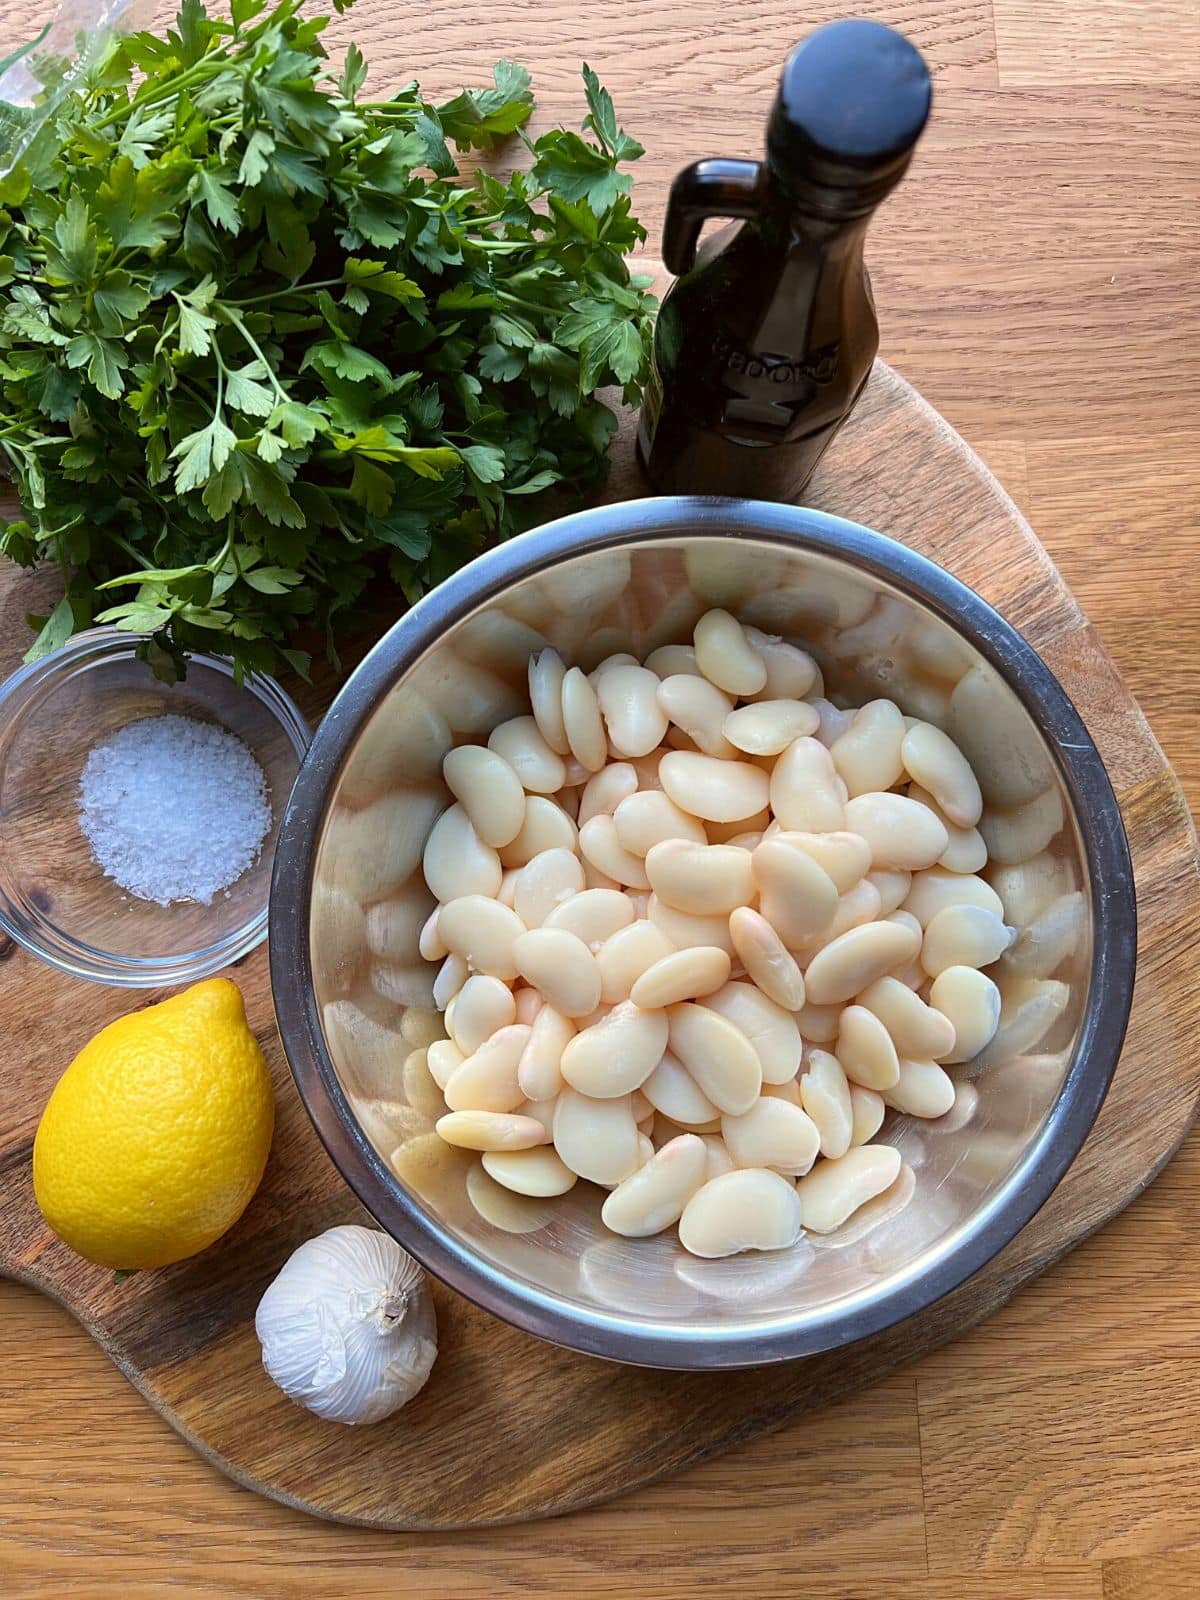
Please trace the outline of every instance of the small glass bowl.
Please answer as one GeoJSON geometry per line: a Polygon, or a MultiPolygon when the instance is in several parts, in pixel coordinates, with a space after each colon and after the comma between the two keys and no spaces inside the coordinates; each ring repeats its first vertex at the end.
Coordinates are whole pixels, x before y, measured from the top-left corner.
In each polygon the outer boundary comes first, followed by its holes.
{"type": "Polygon", "coordinates": [[[312,733],[296,705],[273,680],[259,677],[238,688],[226,658],[191,653],[185,682],[163,685],[135,655],[142,636],[101,627],[79,634],[49,656],[23,667],[0,686],[0,927],[28,951],[72,976],[119,987],[157,987],[193,982],[217,972],[254,948],[266,936],[269,887],[277,833],[292,784],[312,733]],[[253,866],[208,905],[181,900],[164,907],[128,894],[96,864],[79,822],[80,780],[87,755],[97,743],[133,721],[172,713],[221,726],[243,741],[264,770],[272,812],[272,827],[253,866]]]}

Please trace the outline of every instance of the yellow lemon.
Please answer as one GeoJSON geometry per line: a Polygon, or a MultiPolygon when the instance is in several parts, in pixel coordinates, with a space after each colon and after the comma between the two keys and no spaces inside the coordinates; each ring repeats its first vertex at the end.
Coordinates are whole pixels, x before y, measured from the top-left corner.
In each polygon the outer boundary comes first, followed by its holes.
{"type": "Polygon", "coordinates": [[[109,1268],[132,1270],[162,1266],[199,1252],[218,1238],[239,1218],[261,1181],[271,1140],[274,1110],[269,1068],[247,1023],[242,994],[233,982],[217,978],[109,1024],[81,1050],[54,1088],[38,1128],[32,1157],[36,1199],[50,1227],[79,1254],[109,1268]]]}

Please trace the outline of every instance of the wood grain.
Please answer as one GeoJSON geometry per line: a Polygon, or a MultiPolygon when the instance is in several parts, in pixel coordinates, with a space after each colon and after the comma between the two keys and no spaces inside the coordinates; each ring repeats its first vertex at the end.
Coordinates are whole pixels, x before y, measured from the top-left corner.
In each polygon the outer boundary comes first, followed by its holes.
{"type": "MultiPolygon", "coordinates": [[[[1024,0],[966,5],[910,0],[870,11],[909,30],[932,56],[938,81],[934,120],[915,170],[873,228],[870,252],[886,354],[977,447],[1027,513],[1141,697],[1194,805],[1200,802],[1195,696],[1200,640],[1183,599],[1195,570],[1197,495],[1181,472],[1200,458],[1196,326],[1200,256],[1194,152],[1200,142],[1195,2],[1043,5],[1024,0]],[[1142,587],[1147,555],[1173,541],[1152,598],[1142,587]]],[[[614,1592],[603,1565],[618,1550],[624,1587],[657,1600],[693,1600],[699,1590],[848,1600],[1190,1600],[1200,1589],[1194,1544],[1196,1476],[1160,1471],[1156,1493],[1184,1519],[1178,1534],[1129,1535],[1120,1557],[1042,1561],[1013,1544],[980,1545],[966,1567],[929,1577],[921,1543],[900,1535],[875,1547],[857,1478],[837,1473],[819,1505],[833,1566],[810,1580],[793,1569],[777,1583],[779,1499],[769,1495],[828,1417],[839,1422],[826,1450],[852,1452],[874,1436],[873,1390],[660,1486],[551,1524],[471,1535],[409,1537],[338,1528],[236,1490],[148,1414],[141,1398],[57,1306],[13,1284],[0,1286],[0,1588],[40,1596],[383,1594],[404,1596],[614,1592]],[[701,1562],[663,1556],[664,1494],[691,1494],[701,1562]],[[856,1539],[876,1553],[867,1572],[856,1559],[856,1539]]],[[[452,90],[500,52],[533,64],[547,117],[579,118],[574,62],[585,54],[618,89],[618,111],[647,145],[637,202],[656,239],[668,175],[681,160],[712,151],[752,155],[776,62],[826,7],[773,0],[734,12],[709,0],[583,9],[538,0],[512,9],[437,3],[400,21],[385,0],[362,0],[337,26],[400,77],[419,72],[435,90],[452,90]]],[[[1001,1435],[1017,1427],[1006,1383],[1013,1373],[1106,1364],[1109,1415],[1134,1430],[1147,1403],[1141,1361],[1193,1357],[1200,1169],[1192,1142],[1139,1203],[978,1328],[912,1369],[915,1375],[971,1368],[964,1403],[1001,1435]]],[[[1072,1509],[1075,1548],[1096,1548],[1106,1525],[1127,1518],[1121,1423],[1100,1438],[1074,1437],[1096,1492],[1072,1509]]],[[[27,35],[34,8],[0,0],[0,39],[27,35]]],[[[921,1464],[911,1453],[889,1461],[920,1504],[921,1464]]],[[[941,1445],[918,1433],[925,1471],[936,1472],[941,1445]]],[[[808,1536],[797,1497],[789,1528],[801,1554],[808,1536]]],[[[0,1095],[0,1127],[26,1111],[0,1095]]],[[[887,1408],[917,1404],[895,1389],[888,1379],[887,1408]]],[[[46,1026],[73,1024],[68,1004],[46,1026]]]]}

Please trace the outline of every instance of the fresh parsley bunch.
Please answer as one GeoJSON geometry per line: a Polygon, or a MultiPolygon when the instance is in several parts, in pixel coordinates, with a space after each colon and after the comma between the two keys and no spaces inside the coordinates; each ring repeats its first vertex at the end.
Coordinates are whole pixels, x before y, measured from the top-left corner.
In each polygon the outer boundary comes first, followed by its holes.
{"type": "Polygon", "coordinates": [[[22,565],[58,561],[66,590],[30,651],[36,657],[95,620],[154,635],[146,654],[161,674],[179,672],[187,647],[229,652],[240,672],[308,669],[305,636],[323,632],[330,652],[386,576],[411,601],[490,542],[529,526],[554,490],[581,490],[601,479],[616,418],[595,391],[615,384],[632,403],[646,374],[653,302],[624,259],[645,233],[630,211],[630,178],[619,169],[642,148],[618,127],[610,97],[587,67],[584,133],[556,129],[525,145],[531,162],[508,179],[460,177],[449,147],[487,152],[525,125],[532,107],[528,73],[507,61],[496,66],[493,86],[433,107],[412,82],[383,102],[361,98],[367,68],[353,45],[335,77],[320,42],[328,18],[301,16],[301,0],[233,0],[231,21],[208,15],[200,0],[185,0],[165,39],[143,32],[116,42],[42,129],[0,188],[0,440],[19,489],[25,516],[4,526],[0,548],[22,565]]]}

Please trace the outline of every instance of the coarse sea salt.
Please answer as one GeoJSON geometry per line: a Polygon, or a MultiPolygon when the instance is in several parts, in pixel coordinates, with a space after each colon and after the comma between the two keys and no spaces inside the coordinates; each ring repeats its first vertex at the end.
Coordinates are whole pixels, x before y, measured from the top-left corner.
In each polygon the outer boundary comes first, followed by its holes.
{"type": "Polygon", "coordinates": [[[165,906],[185,899],[208,905],[217,893],[229,887],[253,864],[272,823],[265,772],[244,743],[224,728],[175,714],[143,719],[124,726],[90,750],[82,773],[79,802],[80,826],[102,871],[133,896],[165,906]]]}

